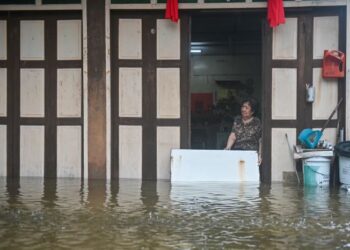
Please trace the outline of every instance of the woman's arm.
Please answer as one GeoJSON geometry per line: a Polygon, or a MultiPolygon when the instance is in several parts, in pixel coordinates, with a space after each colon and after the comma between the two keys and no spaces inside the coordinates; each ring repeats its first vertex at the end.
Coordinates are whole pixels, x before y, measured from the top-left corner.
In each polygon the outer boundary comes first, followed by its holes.
{"type": "Polygon", "coordinates": [[[236,140],[236,136],[234,132],[231,132],[228,138],[226,148],[225,146],[225,150],[230,150],[234,144],[236,140]]]}
{"type": "Polygon", "coordinates": [[[259,139],[259,143],[258,158],[258,165],[260,166],[262,162],[262,138],[259,139]]]}

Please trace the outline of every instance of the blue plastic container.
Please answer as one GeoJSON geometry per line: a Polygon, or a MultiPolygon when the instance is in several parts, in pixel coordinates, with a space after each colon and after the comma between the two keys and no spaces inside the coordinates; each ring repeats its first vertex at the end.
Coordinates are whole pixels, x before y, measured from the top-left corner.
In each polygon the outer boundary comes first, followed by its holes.
{"type": "Polygon", "coordinates": [[[302,130],[298,137],[299,141],[307,148],[309,149],[313,149],[317,147],[319,141],[322,136],[322,132],[318,130],[313,130],[309,128],[302,130]]]}

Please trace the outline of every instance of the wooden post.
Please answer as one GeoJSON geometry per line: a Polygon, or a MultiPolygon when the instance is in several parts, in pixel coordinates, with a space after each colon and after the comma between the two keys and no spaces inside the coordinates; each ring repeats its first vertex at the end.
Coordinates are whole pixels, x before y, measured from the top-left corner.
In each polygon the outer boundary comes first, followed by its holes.
{"type": "Polygon", "coordinates": [[[106,79],[105,32],[105,0],[87,0],[87,32],[88,62],[88,179],[106,179],[106,79]]]}

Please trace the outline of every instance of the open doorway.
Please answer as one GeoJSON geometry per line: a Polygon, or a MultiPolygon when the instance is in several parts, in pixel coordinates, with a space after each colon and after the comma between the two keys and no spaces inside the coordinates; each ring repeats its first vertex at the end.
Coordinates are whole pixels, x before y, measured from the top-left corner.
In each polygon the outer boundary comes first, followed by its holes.
{"type": "Polygon", "coordinates": [[[226,144],[227,138],[231,130],[234,117],[240,114],[240,102],[247,97],[254,97],[259,104],[256,116],[261,119],[262,84],[261,71],[262,38],[261,29],[261,17],[255,13],[217,13],[215,14],[203,14],[196,16],[192,16],[190,88],[191,100],[191,149],[223,149],[226,144]]]}

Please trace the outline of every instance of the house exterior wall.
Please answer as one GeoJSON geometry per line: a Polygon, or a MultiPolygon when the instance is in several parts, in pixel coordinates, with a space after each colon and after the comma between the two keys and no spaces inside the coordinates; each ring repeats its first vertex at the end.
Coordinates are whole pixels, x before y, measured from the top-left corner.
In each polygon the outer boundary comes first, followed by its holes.
{"type": "MultiPolygon", "coordinates": [[[[110,11],[117,10],[161,10],[165,8],[165,4],[151,0],[147,3],[129,4],[117,4],[115,0],[111,2],[82,0],[71,4],[44,4],[46,1],[37,0],[34,4],[22,5],[0,5],[0,11],[11,11],[22,10],[29,14],[41,10],[56,10],[58,14],[70,10],[80,10],[82,16],[80,25],[81,33],[79,47],[70,52],[71,46],[65,46],[66,42],[57,39],[60,60],[64,60],[67,56],[72,58],[66,60],[82,59],[82,64],[70,70],[81,71],[79,85],[75,76],[65,76],[67,72],[60,70],[56,71],[57,79],[68,79],[70,83],[61,85],[57,90],[57,117],[64,116],[80,117],[82,121],[78,127],[57,124],[55,153],[56,167],[48,171],[56,171],[55,176],[70,176],[88,178],[112,178],[111,146],[113,142],[111,123],[111,109],[112,95],[111,91],[110,16],[110,11]],[[69,170],[64,170],[65,161],[71,162],[67,166],[76,164],[81,165],[80,172],[73,168],[69,170]],[[67,157],[68,152],[81,155],[80,159],[67,157]],[[73,144],[68,141],[72,138],[81,142],[73,144]],[[66,108],[73,105],[73,110],[66,108]]],[[[15,177],[21,175],[19,169],[23,168],[22,175],[44,175],[45,170],[43,156],[46,147],[45,140],[45,126],[35,124],[21,125],[19,129],[21,135],[18,138],[18,151],[19,157],[18,170],[11,172],[4,165],[12,164],[8,151],[12,144],[13,139],[9,134],[13,133],[7,111],[12,109],[7,106],[14,99],[6,95],[7,91],[0,91],[0,174],[15,177]],[[32,163],[33,169],[25,170],[22,164],[27,161],[32,163]],[[31,150],[29,140],[38,140],[37,146],[31,150]],[[33,158],[33,154],[39,156],[33,158]]],[[[22,99],[20,111],[20,116],[41,117],[46,107],[43,103],[43,81],[34,81],[36,93],[23,87],[19,95],[22,99]],[[24,105],[29,97],[28,105],[24,105]]],[[[180,3],[180,18],[182,9],[194,10],[209,9],[259,9],[266,8],[266,3],[258,1],[234,2],[211,2],[199,0],[180,3]]],[[[7,75],[12,62],[7,55],[9,38],[0,41],[0,90],[7,89],[7,83],[12,79],[7,75]]],[[[327,6],[346,6],[349,14],[349,0],[293,1],[285,2],[285,8],[297,8],[327,6]]],[[[28,43],[23,43],[20,47],[25,60],[36,60],[31,53],[39,60],[43,60],[42,47],[39,41],[29,48],[36,50],[27,50],[28,43]]],[[[325,119],[332,105],[323,106],[324,102],[317,102],[313,111],[313,119],[325,119]]],[[[338,99],[338,92],[332,90],[331,85],[320,80],[315,83],[325,87],[323,92],[318,92],[317,99],[324,99],[323,93],[330,94],[333,102],[338,99]]],[[[73,27],[77,28],[77,21],[65,26],[64,22],[57,24],[58,30],[62,29],[70,39],[80,39],[73,36],[80,32],[73,32],[73,27]]],[[[31,25],[27,30],[39,32],[34,38],[42,41],[42,23],[33,22],[22,25],[31,25]]],[[[279,95],[276,85],[274,102],[276,104],[272,114],[276,118],[281,114],[278,103],[284,95],[279,95]]],[[[286,152],[278,146],[280,142],[273,140],[271,148],[276,148],[277,157],[288,157],[286,152]],[[281,154],[277,153],[282,150],[281,154]]],[[[296,130],[289,128],[282,132],[277,128],[271,132],[275,135],[287,133],[290,138],[295,138],[296,130]]],[[[277,56],[289,58],[295,55],[284,55],[285,48],[282,42],[276,48],[277,56]]],[[[3,18],[0,22],[0,32],[8,34],[11,27],[3,18]]],[[[350,115],[347,111],[345,117],[347,139],[350,139],[350,115]]],[[[165,161],[163,155],[168,154],[169,148],[158,150],[160,157],[155,160],[161,164],[165,161]]],[[[283,170],[272,173],[272,180],[282,180],[283,170]]],[[[31,71],[39,74],[40,68],[32,67],[29,71],[24,67],[21,72],[23,76],[31,71]]],[[[350,95],[350,79],[346,78],[346,100],[350,95]]],[[[332,142],[335,138],[335,131],[330,129],[327,133],[332,142]]],[[[157,175],[169,178],[165,171],[157,169],[157,175]]],[[[155,133],[162,134],[167,134],[166,128],[159,128],[155,133]]],[[[321,73],[316,66],[313,70],[314,79],[321,73]]],[[[295,110],[288,110],[281,115],[289,115],[293,117],[295,110]]],[[[180,144],[178,136],[170,143],[180,144]]],[[[282,36],[282,41],[285,37],[294,34],[289,32],[282,36]]],[[[286,165],[290,165],[286,171],[292,171],[290,161],[286,165]]],[[[346,110],[350,110],[349,102],[346,102],[346,110]]],[[[158,106],[158,112],[162,114],[162,107],[158,106]]],[[[156,140],[156,144],[169,143],[156,140]]],[[[170,132],[176,135],[180,132],[174,130],[170,132]]],[[[347,63],[347,72],[350,73],[349,63],[347,63]]],[[[280,73],[276,71],[275,78],[280,73]]],[[[46,77],[44,72],[40,77],[46,77]]],[[[293,26],[292,21],[287,24],[293,26]]],[[[24,40],[27,34],[23,34],[24,40]]]]}

